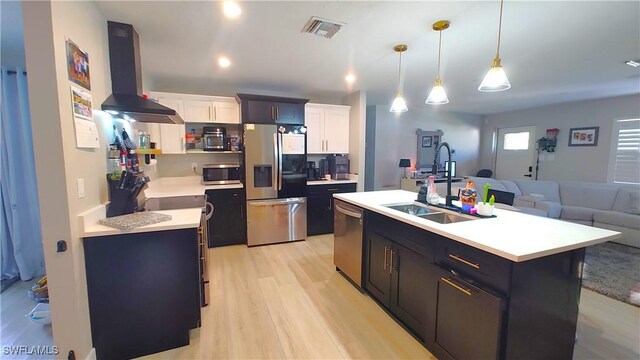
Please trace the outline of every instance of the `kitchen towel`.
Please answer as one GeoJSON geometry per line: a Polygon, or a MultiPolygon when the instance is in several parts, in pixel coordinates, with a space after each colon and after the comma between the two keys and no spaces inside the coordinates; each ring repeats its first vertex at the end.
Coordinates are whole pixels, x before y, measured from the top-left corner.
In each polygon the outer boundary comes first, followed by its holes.
{"type": "Polygon", "coordinates": [[[122,230],[130,230],[147,225],[168,221],[169,221],[173,218],[169,215],[152,212],[139,212],[135,213],[113,217],[99,220],[100,224],[115,228],[122,230]]]}

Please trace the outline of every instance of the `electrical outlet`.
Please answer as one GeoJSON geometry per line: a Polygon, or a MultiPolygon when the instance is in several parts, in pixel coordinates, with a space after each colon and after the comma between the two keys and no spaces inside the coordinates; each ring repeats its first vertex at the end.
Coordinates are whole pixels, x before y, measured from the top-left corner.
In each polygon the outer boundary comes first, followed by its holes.
{"type": "Polygon", "coordinates": [[[191,163],[191,167],[193,171],[196,171],[197,169],[197,163],[191,163]]]}
{"type": "Polygon", "coordinates": [[[84,179],[80,178],[78,178],[77,181],[77,186],[78,198],[81,199],[85,197],[85,186],[84,179]]]}

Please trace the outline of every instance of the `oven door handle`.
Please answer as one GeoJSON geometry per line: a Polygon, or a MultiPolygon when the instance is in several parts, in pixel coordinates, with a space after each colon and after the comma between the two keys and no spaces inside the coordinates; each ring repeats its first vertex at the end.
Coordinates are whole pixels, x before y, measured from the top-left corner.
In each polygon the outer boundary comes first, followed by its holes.
{"type": "Polygon", "coordinates": [[[209,202],[207,202],[206,205],[206,220],[209,220],[213,216],[214,210],[215,209],[213,204],[209,202]]]}

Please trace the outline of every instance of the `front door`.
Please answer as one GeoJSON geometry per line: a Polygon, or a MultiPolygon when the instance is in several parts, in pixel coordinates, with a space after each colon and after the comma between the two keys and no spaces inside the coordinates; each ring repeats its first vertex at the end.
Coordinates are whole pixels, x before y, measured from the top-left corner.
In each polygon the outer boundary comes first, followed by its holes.
{"type": "Polygon", "coordinates": [[[498,138],[496,160],[496,171],[495,178],[506,180],[519,180],[532,178],[535,153],[535,126],[527,126],[523,127],[505,128],[498,129],[498,138]]]}

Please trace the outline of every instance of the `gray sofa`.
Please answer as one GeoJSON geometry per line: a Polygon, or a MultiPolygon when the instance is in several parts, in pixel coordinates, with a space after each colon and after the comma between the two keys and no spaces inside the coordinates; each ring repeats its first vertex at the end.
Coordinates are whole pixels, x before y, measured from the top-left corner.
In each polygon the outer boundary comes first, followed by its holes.
{"type": "Polygon", "coordinates": [[[470,177],[480,190],[486,182],[491,184],[493,189],[511,192],[515,194],[514,206],[524,212],[536,215],[559,219],[585,225],[618,231],[622,233],[622,239],[615,241],[623,244],[640,248],[640,187],[629,185],[579,182],[566,182],[523,180],[499,180],[484,178],[470,177]]]}

